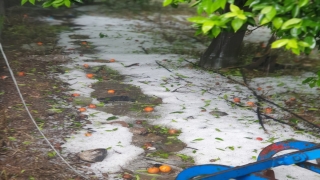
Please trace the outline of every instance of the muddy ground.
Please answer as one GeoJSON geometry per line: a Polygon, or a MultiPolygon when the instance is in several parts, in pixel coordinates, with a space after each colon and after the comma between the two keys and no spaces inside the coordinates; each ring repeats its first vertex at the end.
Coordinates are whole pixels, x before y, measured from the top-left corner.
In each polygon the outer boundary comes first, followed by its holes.
{"type": "MultiPolygon", "coordinates": [[[[64,139],[87,123],[86,118],[74,107],[56,108],[61,103],[77,105],[85,102],[76,98],[66,95],[66,92],[71,91],[66,84],[55,78],[52,74],[64,73],[65,70],[58,66],[69,61],[62,47],[57,46],[58,38],[57,34],[62,31],[71,31],[74,27],[69,21],[70,10],[65,9],[55,10],[46,10],[34,7],[23,8],[15,7],[8,11],[2,43],[11,67],[17,79],[18,84],[29,110],[38,125],[57,150],[61,150],[64,139]],[[63,25],[51,26],[36,20],[40,16],[52,16],[63,19],[65,23],[63,25]]],[[[0,143],[1,147],[0,154],[1,169],[0,178],[5,180],[14,179],[39,179],[44,180],[63,179],[82,179],[72,171],[58,158],[39,133],[30,119],[22,103],[3,57],[0,57],[0,143]]],[[[145,160],[145,166],[150,166],[150,163],[167,163],[174,160],[175,167],[172,174],[160,176],[156,179],[173,179],[178,172],[183,168],[193,165],[193,161],[191,157],[175,154],[173,153],[185,148],[185,144],[178,139],[179,132],[175,133],[173,140],[168,140],[169,130],[164,127],[150,126],[139,112],[134,110],[146,106],[155,106],[163,102],[157,97],[143,95],[139,88],[120,83],[124,77],[109,69],[106,65],[99,69],[87,69],[88,72],[92,71],[101,75],[101,81],[92,87],[97,90],[92,93],[93,97],[102,98],[107,101],[114,97],[127,99],[127,104],[112,103],[112,108],[105,109],[106,112],[112,113],[116,116],[131,113],[132,116],[136,116],[137,120],[131,124],[114,121],[109,122],[118,123],[131,129],[134,134],[133,141],[134,145],[145,148],[146,152],[133,162],[132,166],[145,160]],[[148,153],[148,143],[156,140],[163,143],[155,145],[160,151],[153,153],[148,153]],[[112,95],[104,94],[98,90],[105,89],[111,84],[117,89],[117,93],[112,95]],[[104,79],[105,74],[111,75],[109,79],[104,79]],[[153,157],[163,158],[157,160],[153,157]]],[[[75,167],[82,170],[91,163],[85,162],[74,156],[70,156],[66,159],[75,167]]],[[[320,125],[319,112],[311,110],[304,114],[315,124],[320,125]]],[[[137,11],[123,11],[122,16],[128,16],[138,12],[144,4],[135,7],[137,11]]],[[[174,36],[164,32],[162,37],[170,41],[175,41],[174,36]]],[[[133,174],[130,169],[123,169],[119,174],[119,180],[124,173],[133,174]]],[[[248,77],[261,76],[265,73],[248,72],[248,77]]],[[[140,179],[150,179],[154,178],[142,173],[140,179]]],[[[85,48],[76,49],[81,53],[91,53],[85,48]]],[[[303,103],[308,102],[308,97],[301,97],[303,103]]],[[[176,48],[175,53],[188,53],[176,48]]],[[[97,179],[94,174],[90,174],[90,179],[97,179]]],[[[74,37],[74,39],[85,39],[87,37],[74,37]]],[[[195,56],[201,52],[191,52],[195,56]]],[[[197,38],[200,42],[207,39],[197,38]]],[[[72,11],[74,16],[80,13],[72,11]]],[[[103,111],[105,107],[97,107],[103,111]]],[[[106,180],[109,174],[104,174],[106,180]]],[[[73,43],[82,43],[79,40],[73,43]]],[[[234,72],[228,71],[229,75],[234,72]]],[[[112,11],[111,16],[116,12],[112,11]]],[[[119,5],[118,9],[123,8],[119,5]]]]}

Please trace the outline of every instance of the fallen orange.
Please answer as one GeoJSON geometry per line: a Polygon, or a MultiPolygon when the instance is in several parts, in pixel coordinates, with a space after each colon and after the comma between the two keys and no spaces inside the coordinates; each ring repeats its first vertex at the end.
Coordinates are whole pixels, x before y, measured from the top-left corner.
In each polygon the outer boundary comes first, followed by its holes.
{"type": "Polygon", "coordinates": [[[78,109],[80,112],[85,112],[86,110],[86,108],[82,107],[78,109]]]}
{"type": "Polygon", "coordinates": [[[25,76],[25,72],[21,71],[22,72],[18,72],[18,76],[25,76]]]}
{"type": "Polygon", "coordinates": [[[78,93],[73,93],[72,95],[73,97],[77,97],[81,95],[78,93]]]}
{"type": "Polygon", "coordinates": [[[37,45],[42,46],[44,44],[41,42],[37,42],[37,45]]]}
{"type": "Polygon", "coordinates": [[[108,61],[110,62],[115,62],[115,58],[114,60],[113,58],[108,61]]]}
{"type": "Polygon", "coordinates": [[[89,68],[89,65],[88,64],[84,64],[83,67],[85,68],[89,68]]]}
{"type": "Polygon", "coordinates": [[[94,74],[88,74],[86,75],[88,79],[89,77],[90,79],[94,77],[94,74]]]}
{"type": "Polygon", "coordinates": [[[240,103],[240,98],[238,97],[236,97],[232,100],[236,103],[240,103]]]}
{"type": "Polygon", "coordinates": [[[272,113],[272,108],[271,107],[267,107],[266,109],[265,107],[265,113],[268,114],[272,113]]]}
{"type": "Polygon", "coordinates": [[[111,89],[106,92],[109,94],[114,94],[115,92],[115,90],[111,89]]]}
{"type": "Polygon", "coordinates": [[[160,171],[166,173],[170,172],[171,171],[171,167],[167,165],[161,165],[159,168],[160,171]]]}
{"type": "Polygon", "coordinates": [[[152,107],[148,106],[143,109],[145,112],[151,112],[155,109],[152,107]]]}
{"type": "Polygon", "coordinates": [[[92,134],[88,132],[84,134],[86,135],[84,136],[90,137],[88,136],[92,136],[92,134]]]}
{"type": "Polygon", "coordinates": [[[89,104],[88,107],[91,108],[96,108],[96,105],[94,104],[89,104]]]}
{"type": "Polygon", "coordinates": [[[254,107],[255,106],[254,102],[249,101],[248,103],[247,101],[247,105],[251,107],[254,107]]]}
{"type": "Polygon", "coordinates": [[[168,132],[169,134],[173,135],[178,133],[178,130],[174,129],[169,129],[168,132]]]}
{"type": "Polygon", "coordinates": [[[158,171],[160,171],[158,167],[149,167],[147,170],[147,172],[151,174],[156,174],[160,172],[158,171]]]}

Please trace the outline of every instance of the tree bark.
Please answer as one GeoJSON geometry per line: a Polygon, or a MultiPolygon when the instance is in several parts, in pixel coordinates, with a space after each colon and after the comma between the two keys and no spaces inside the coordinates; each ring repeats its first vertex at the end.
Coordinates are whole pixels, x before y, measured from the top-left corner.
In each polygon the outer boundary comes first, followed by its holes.
{"type": "Polygon", "coordinates": [[[239,31],[235,33],[231,32],[221,32],[217,37],[213,39],[211,43],[207,49],[203,54],[200,60],[200,66],[209,69],[216,69],[234,66],[237,65],[238,61],[238,57],[243,40],[246,31],[244,30],[239,30],[239,31]]]}
{"type": "Polygon", "coordinates": [[[5,12],[4,1],[2,0],[0,2],[0,40],[1,42],[1,37],[3,36],[1,36],[4,24],[5,16],[5,12]]]}

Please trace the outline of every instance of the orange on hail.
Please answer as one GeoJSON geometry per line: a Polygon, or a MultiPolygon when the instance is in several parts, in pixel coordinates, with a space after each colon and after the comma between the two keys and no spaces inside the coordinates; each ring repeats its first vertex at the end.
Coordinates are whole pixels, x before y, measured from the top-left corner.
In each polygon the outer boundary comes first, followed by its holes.
{"type": "Polygon", "coordinates": [[[87,42],[86,41],[82,41],[81,44],[83,45],[87,45],[87,42]]]}
{"type": "Polygon", "coordinates": [[[114,60],[113,58],[108,61],[110,62],[115,62],[115,58],[114,60]]]}
{"type": "Polygon", "coordinates": [[[267,107],[266,109],[265,107],[265,113],[268,114],[272,113],[272,108],[271,107],[267,107]]]}
{"type": "Polygon", "coordinates": [[[132,176],[129,174],[123,174],[122,178],[125,179],[132,179],[132,176]]]}
{"type": "Polygon", "coordinates": [[[115,92],[115,90],[111,89],[106,92],[109,94],[114,94],[115,92]]]}
{"type": "Polygon", "coordinates": [[[147,172],[151,174],[156,174],[160,172],[158,171],[160,171],[158,167],[149,167],[147,170],[147,172]]]}
{"type": "Polygon", "coordinates": [[[73,93],[72,96],[75,97],[80,96],[80,94],[78,93],[73,93]]]}
{"type": "Polygon", "coordinates": [[[18,76],[25,76],[25,72],[21,71],[22,72],[18,72],[18,76]]]}
{"type": "Polygon", "coordinates": [[[91,108],[96,108],[96,105],[94,104],[89,104],[88,107],[91,108]]]}
{"type": "Polygon", "coordinates": [[[38,42],[37,45],[42,46],[44,44],[42,42],[38,42]]]}
{"type": "Polygon", "coordinates": [[[169,129],[168,132],[169,134],[173,135],[178,133],[178,130],[174,129],[169,129]]]}
{"type": "Polygon", "coordinates": [[[255,106],[254,102],[249,101],[248,103],[247,101],[247,105],[253,107],[255,106]]]}
{"type": "Polygon", "coordinates": [[[240,98],[238,97],[236,97],[232,100],[236,103],[240,103],[240,98]]]}
{"type": "Polygon", "coordinates": [[[145,107],[143,110],[146,112],[150,112],[154,110],[154,108],[149,106],[145,107]]]}
{"type": "Polygon", "coordinates": [[[93,78],[95,76],[92,74],[87,74],[87,76],[86,74],[87,78],[93,78]]]}
{"type": "Polygon", "coordinates": [[[83,66],[84,68],[88,68],[90,66],[88,64],[84,64],[83,66]]]}
{"type": "Polygon", "coordinates": [[[260,87],[258,87],[257,90],[260,91],[263,89],[260,87]]]}
{"type": "Polygon", "coordinates": [[[171,167],[167,165],[161,165],[159,168],[160,171],[166,173],[170,172],[171,171],[171,167]]]}
{"type": "Polygon", "coordinates": [[[86,108],[82,107],[78,109],[80,112],[85,112],[86,110],[86,108]]]}
{"type": "Polygon", "coordinates": [[[92,134],[90,132],[88,132],[84,134],[86,135],[84,136],[90,137],[88,136],[92,136],[92,134]]]}

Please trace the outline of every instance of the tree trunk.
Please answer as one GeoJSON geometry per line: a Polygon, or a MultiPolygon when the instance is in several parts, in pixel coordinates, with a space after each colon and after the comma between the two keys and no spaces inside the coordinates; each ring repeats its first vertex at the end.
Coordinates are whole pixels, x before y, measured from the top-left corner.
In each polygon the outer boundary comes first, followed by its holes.
{"type": "Polygon", "coordinates": [[[234,66],[237,65],[238,61],[238,57],[243,40],[246,31],[244,30],[239,30],[239,31],[235,33],[231,32],[222,32],[215,38],[214,38],[209,46],[203,54],[200,60],[200,66],[209,69],[216,69],[234,66]]]}
{"type": "Polygon", "coordinates": [[[1,42],[1,37],[3,36],[1,36],[4,24],[5,16],[5,12],[4,1],[2,0],[0,2],[0,40],[1,42]]]}

